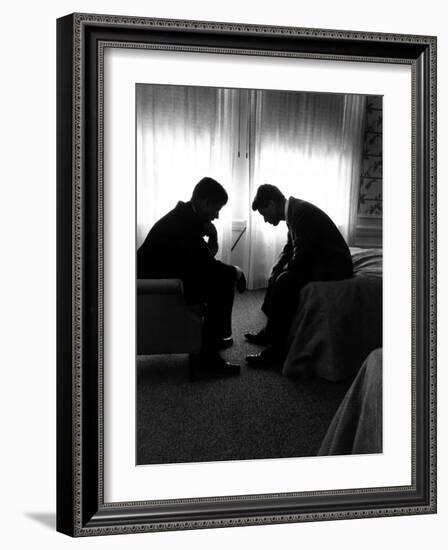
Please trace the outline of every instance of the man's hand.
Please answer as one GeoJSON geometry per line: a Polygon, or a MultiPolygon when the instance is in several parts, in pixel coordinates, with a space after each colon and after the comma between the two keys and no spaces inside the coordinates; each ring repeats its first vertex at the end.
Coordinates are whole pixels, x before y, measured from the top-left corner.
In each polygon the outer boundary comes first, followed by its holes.
{"type": "Polygon", "coordinates": [[[218,241],[217,232],[216,228],[213,223],[209,222],[204,224],[204,236],[208,237],[207,244],[208,247],[213,256],[215,256],[219,249],[218,241]]]}
{"type": "Polygon", "coordinates": [[[273,269],[268,280],[268,286],[272,285],[278,277],[279,275],[285,271],[285,268],[281,267],[282,268],[273,269]]]}
{"type": "Polygon", "coordinates": [[[216,228],[212,222],[205,222],[203,226],[204,235],[214,239],[217,240],[217,232],[216,228]]]}
{"type": "Polygon", "coordinates": [[[236,270],[237,274],[236,281],[236,288],[238,292],[242,293],[246,290],[247,282],[246,284],[246,279],[243,271],[240,267],[236,266],[234,266],[236,270]]]}

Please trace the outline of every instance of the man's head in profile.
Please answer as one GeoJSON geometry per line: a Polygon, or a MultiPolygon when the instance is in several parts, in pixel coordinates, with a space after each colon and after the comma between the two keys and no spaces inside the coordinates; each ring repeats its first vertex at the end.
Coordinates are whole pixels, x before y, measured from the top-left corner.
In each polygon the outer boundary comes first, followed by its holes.
{"type": "Polygon", "coordinates": [[[228,201],[228,196],[223,186],[215,180],[209,177],[203,177],[196,185],[192,193],[191,202],[194,210],[201,220],[205,223],[210,222],[219,218],[219,213],[221,209],[228,201]]]}
{"type": "Polygon", "coordinates": [[[282,192],[274,185],[266,184],[261,184],[258,189],[252,204],[252,211],[258,211],[263,218],[265,222],[277,226],[279,222],[285,219],[285,205],[286,199],[282,192]]]}

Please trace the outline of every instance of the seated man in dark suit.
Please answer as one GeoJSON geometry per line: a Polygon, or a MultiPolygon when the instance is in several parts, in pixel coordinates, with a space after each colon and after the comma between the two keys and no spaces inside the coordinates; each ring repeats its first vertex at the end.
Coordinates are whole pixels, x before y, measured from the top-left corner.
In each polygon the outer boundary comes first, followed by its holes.
{"type": "Polygon", "coordinates": [[[229,372],[237,372],[240,366],[227,363],[219,356],[217,349],[232,344],[231,319],[235,286],[242,292],[245,288],[245,277],[240,268],[220,262],[214,257],[218,250],[217,233],[212,221],[219,217],[219,211],[227,202],[228,196],[224,188],[216,181],[211,178],[203,178],[195,187],[190,201],[178,203],[176,207],[154,224],[137,254],[137,275],[138,279],[163,278],[177,278],[182,280],[187,304],[205,304],[204,333],[204,348],[200,359],[201,363],[216,371],[229,372]]]}
{"type": "Polygon", "coordinates": [[[287,242],[277,262],[272,269],[262,309],[267,317],[267,327],[257,334],[246,334],[246,338],[249,342],[269,346],[259,354],[247,356],[248,365],[260,367],[281,361],[286,351],[287,335],[298,305],[300,289],[310,281],[326,281],[350,278],[353,274],[353,269],[350,251],[343,237],[336,226],[327,214],[311,203],[291,197],[287,200],[278,188],[272,185],[264,184],[259,187],[252,205],[252,209],[259,212],[267,223],[277,226],[280,221],[285,220],[288,228],[287,242]]]}

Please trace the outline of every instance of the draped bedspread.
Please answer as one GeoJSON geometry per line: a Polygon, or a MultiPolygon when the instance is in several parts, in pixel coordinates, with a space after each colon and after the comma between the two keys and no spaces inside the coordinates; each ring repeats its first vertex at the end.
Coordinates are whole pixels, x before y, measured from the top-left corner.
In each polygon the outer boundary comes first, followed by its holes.
{"type": "Polygon", "coordinates": [[[357,374],[363,362],[371,351],[382,346],[382,259],[381,250],[352,249],[355,277],[346,280],[330,282],[311,282],[301,290],[299,305],[289,333],[289,350],[283,366],[283,374],[289,376],[304,374],[315,375],[334,382],[357,374]]]}
{"type": "Polygon", "coordinates": [[[327,431],[318,453],[320,455],[360,454],[365,453],[382,453],[382,350],[378,349],[371,352],[359,371],[337,411],[327,431]]]}

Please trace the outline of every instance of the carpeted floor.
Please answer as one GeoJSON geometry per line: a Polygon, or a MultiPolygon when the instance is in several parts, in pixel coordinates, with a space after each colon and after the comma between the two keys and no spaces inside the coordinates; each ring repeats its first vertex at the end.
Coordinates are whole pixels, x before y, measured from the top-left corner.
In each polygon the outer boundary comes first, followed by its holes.
{"type": "Polygon", "coordinates": [[[240,376],[206,378],[192,382],[189,377],[188,357],[182,356],[138,357],[137,365],[137,464],[171,463],[311,456],[315,455],[332,417],[351,382],[332,383],[318,379],[289,379],[272,370],[255,370],[247,367],[244,360],[245,355],[263,349],[245,342],[244,332],[259,330],[264,324],[264,317],[260,309],[262,291],[247,292],[237,296],[234,307],[233,322],[234,346],[222,353],[225,359],[242,364],[240,376]]]}

